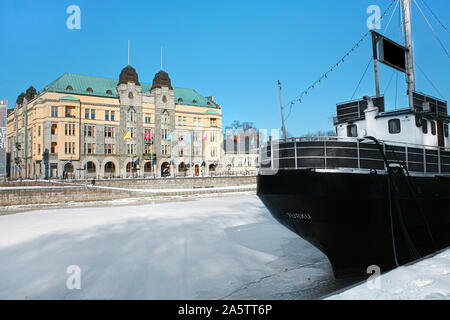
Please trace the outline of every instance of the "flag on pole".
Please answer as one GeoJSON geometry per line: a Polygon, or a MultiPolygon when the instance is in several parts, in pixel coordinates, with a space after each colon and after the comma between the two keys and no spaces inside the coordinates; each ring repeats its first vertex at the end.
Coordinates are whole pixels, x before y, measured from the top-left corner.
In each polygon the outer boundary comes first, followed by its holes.
{"type": "Polygon", "coordinates": [[[124,140],[132,138],[131,137],[131,129],[125,133],[123,137],[124,140]]]}
{"type": "Polygon", "coordinates": [[[147,140],[151,140],[151,131],[149,131],[145,134],[144,139],[147,140]]]}
{"type": "Polygon", "coordinates": [[[206,133],[202,140],[203,142],[206,141],[207,141],[208,137],[208,136],[206,133]]]}

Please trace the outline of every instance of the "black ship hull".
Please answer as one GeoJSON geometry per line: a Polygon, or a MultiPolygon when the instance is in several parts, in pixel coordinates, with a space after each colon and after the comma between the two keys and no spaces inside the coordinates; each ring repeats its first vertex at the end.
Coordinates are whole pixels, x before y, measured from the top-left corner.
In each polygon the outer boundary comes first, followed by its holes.
{"type": "Polygon", "coordinates": [[[308,169],[280,170],[275,175],[258,175],[257,194],[274,217],[282,224],[321,250],[329,258],[336,278],[366,275],[368,266],[376,265],[384,272],[449,246],[450,242],[450,178],[436,175],[408,177],[402,174],[390,175],[377,173],[332,172],[324,172],[308,169]]]}

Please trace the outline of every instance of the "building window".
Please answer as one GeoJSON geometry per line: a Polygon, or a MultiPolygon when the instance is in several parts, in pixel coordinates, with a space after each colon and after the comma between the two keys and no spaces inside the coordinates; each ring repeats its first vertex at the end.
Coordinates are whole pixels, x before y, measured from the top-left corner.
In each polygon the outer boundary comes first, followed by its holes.
{"type": "Polygon", "coordinates": [[[431,131],[432,135],[436,135],[436,123],[434,121],[430,121],[431,125],[431,131]]]}
{"type": "Polygon", "coordinates": [[[75,154],[75,142],[65,142],[65,154],[75,154]]]}
{"type": "Polygon", "coordinates": [[[168,97],[164,96],[163,95],[162,100],[163,103],[167,103],[167,98],[168,97]]]}
{"type": "Polygon", "coordinates": [[[144,117],[145,123],[146,123],[150,124],[151,122],[151,115],[150,113],[146,113],[145,115],[145,119],[144,117]]]}
{"type": "Polygon", "coordinates": [[[181,145],[179,148],[179,157],[183,157],[184,153],[184,149],[181,145]]]}
{"type": "Polygon", "coordinates": [[[169,113],[166,111],[164,111],[162,115],[161,122],[163,124],[169,124],[169,113]]]}
{"type": "Polygon", "coordinates": [[[169,146],[167,145],[162,145],[161,148],[161,154],[164,155],[168,155],[169,153],[169,146]]]}
{"type": "Polygon", "coordinates": [[[199,127],[201,127],[201,118],[199,117],[194,117],[194,126],[199,127]]]}
{"type": "Polygon", "coordinates": [[[76,109],[73,107],[66,106],[65,109],[65,117],[76,117],[72,114],[72,110],[76,109]]]}
{"type": "Polygon", "coordinates": [[[130,122],[134,122],[135,120],[135,111],[132,109],[131,108],[128,112],[127,120],[130,122]]]}
{"type": "Polygon", "coordinates": [[[94,144],[92,143],[86,143],[85,146],[85,150],[86,154],[91,154],[95,153],[94,148],[94,144]]]}
{"type": "Polygon", "coordinates": [[[89,87],[89,88],[86,89],[87,92],[92,93],[93,91],[93,89],[89,87]]]}
{"type": "Polygon", "coordinates": [[[75,134],[75,124],[65,124],[65,135],[68,136],[74,136],[75,134]]]}
{"type": "Polygon", "coordinates": [[[127,154],[130,155],[135,155],[136,149],[136,145],[134,144],[127,144],[127,154]]]}
{"type": "Polygon", "coordinates": [[[66,90],[73,90],[73,87],[70,85],[69,84],[66,88],[66,90]]]}
{"type": "Polygon", "coordinates": [[[347,136],[350,137],[357,137],[357,126],[354,124],[352,124],[347,126],[347,136]]]}
{"type": "Polygon", "coordinates": [[[58,107],[56,106],[52,106],[51,109],[51,117],[58,117],[58,107]]]}
{"type": "Polygon", "coordinates": [[[162,140],[166,140],[168,136],[168,129],[161,129],[161,136],[162,140]]]}
{"type": "Polygon", "coordinates": [[[144,147],[144,154],[150,154],[151,152],[151,145],[149,144],[145,144],[144,147]]]}
{"type": "Polygon", "coordinates": [[[85,136],[90,137],[94,137],[95,133],[95,127],[93,126],[85,126],[85,136]]]}
{"type": "Polygon", "coordinates": [[[111,121],[115,121],[115,111],[111,111],[110,116],[111,114],[111,121]]]}
{"type": "Polygon", "coordinates": [[[57,144],[56,142],[52,142],[51,145],[50,153],[52,154],[56,154],[57,144]]]}
{"type": "Polygon", "coordinates": [[[105,154],[114,154],[114,144],[105,144],[105,154]]]}
{"type": "Polygon", "coordinates": [[[445,137],[447,137],[448,139],[449,135],[449,126],[448,124],[444,124],[444,133],[445,137]]]}
{"type": "Polygon", "coordinates": [[[109,110],[105,110],[105,120],[109,120],[109,110]]]}
{"type": "Polygon", "coordinates": [[[182,98],[178,98],[178,100],[176,100],[180,103],[184,101],[183,100],[182,98]]]}
{"type": "Polygon", "coordinates": [[[90,109],[86,108],[85,111],[85,119],[89,119],[89,115],[90,109]]]}
{"type": "Polygon", "coordinates": [[[183,117],[183,126],[186,126],[187,124],[187,118],[185,117],[183,117]]]}
{"type": "Polygon", "coordinates": [[[95,109],[91,109],[91,119],[94,120],[95,118],[95,109]]]}
{"type": "Polygon", "coordinates": [[[181,126],[182,124],[182,117],[180,116],[178,116],[178,126],[181,126]]]}
{"type": "Polygon", "coordinates": [[[40,138],[41,134],[41,126],[38,126],[38,135],[40,138]]]}
{"type": "Polygon", "coordinates": [[[106,90],[106,92],[108,95],[112,95],[112,91],[110,90],[106,90]]]}
{"type": "Polygon", "coordinates": [[[114,138],[114,127],[105,127],[105,137],[114,138]]]}
{"type": "Polygon", "coordinates": [[[42,145],[38,144],[38,152],[37,152],[39,156],[41,153],[41,146],[42,145]]]}
{"type": "Polygon", "coordinates": [[[52,135],[56,135],[57,129],[57,124],[52,124],[51,129],[51,133],[52,135]]]}
{"type": "Polygon", "coordinates": [[[127,127],[127,131],[126,132],[130,131],[130,138],[134,138],[135,136],[135,128],[133,127],[127,127]]]}
{"type": "Polygon", "coordinates": [[[392,134],[397,134],[401,132],[400,119],[393,119],[388,121],[389,133],[392,134]]]}
{"type": "Polygon", "coordinates": [[[213,118],[211,118],[210,121],[210,126],[213,127],[217,127],[217,119],[213,118]]]}

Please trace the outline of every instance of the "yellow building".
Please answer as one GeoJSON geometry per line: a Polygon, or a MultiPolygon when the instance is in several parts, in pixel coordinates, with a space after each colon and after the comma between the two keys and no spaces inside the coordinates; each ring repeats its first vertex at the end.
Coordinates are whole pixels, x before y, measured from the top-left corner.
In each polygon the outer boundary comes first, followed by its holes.
{"type": "Polygon", "coordinates": [[[105,78],[66,73],[38,92],[32,87],[19,96],[14,109],[9,110],[7,118],[7,151],[10,155],[11,178],[60,177],[82,178],[166,176],[207,174],[215,170],[220,160],[222,136],[222,111],[220,105],[214,101],[213,97],[205,97],[192,89],[172,87],[168,74],[162,70],[155,75],[152,84],[141,83],[134,68],[127,66],[122,71],[118,80],[105,78]]]}

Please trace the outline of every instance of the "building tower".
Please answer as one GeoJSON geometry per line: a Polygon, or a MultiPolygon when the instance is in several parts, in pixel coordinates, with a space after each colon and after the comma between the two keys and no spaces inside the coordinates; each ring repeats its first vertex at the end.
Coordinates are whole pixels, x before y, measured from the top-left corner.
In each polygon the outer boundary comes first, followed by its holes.
{"type": "Polygon", "coordinates": [[[154,97],[155,109],[155,128],[154,151],[157,156],[157,162],[156,169],[159,174],[157,175],[172,175],[174,171],[171,161],[171,142],[168,138],[175,128],[175,100],[174,91],[168,74],[161,69],[154,77],[150,94],[154,97]]]}
{"type": "Polygon", "coordinates": [[[142,100],[142,92],[137,73],[135,69],[128,64],[120,73],[119,82],[116,88],[119,96],[120,110],[120,122],[119,131],[116,137],[116,143],[120,157],[120,169],[122,176],[140,176],[139,170],[142,163],[143,147],[144,140],[143,125],[142,100]],[[124,135],[131,130],[131,137],[128,139],[124,139],[124,135]]]}

